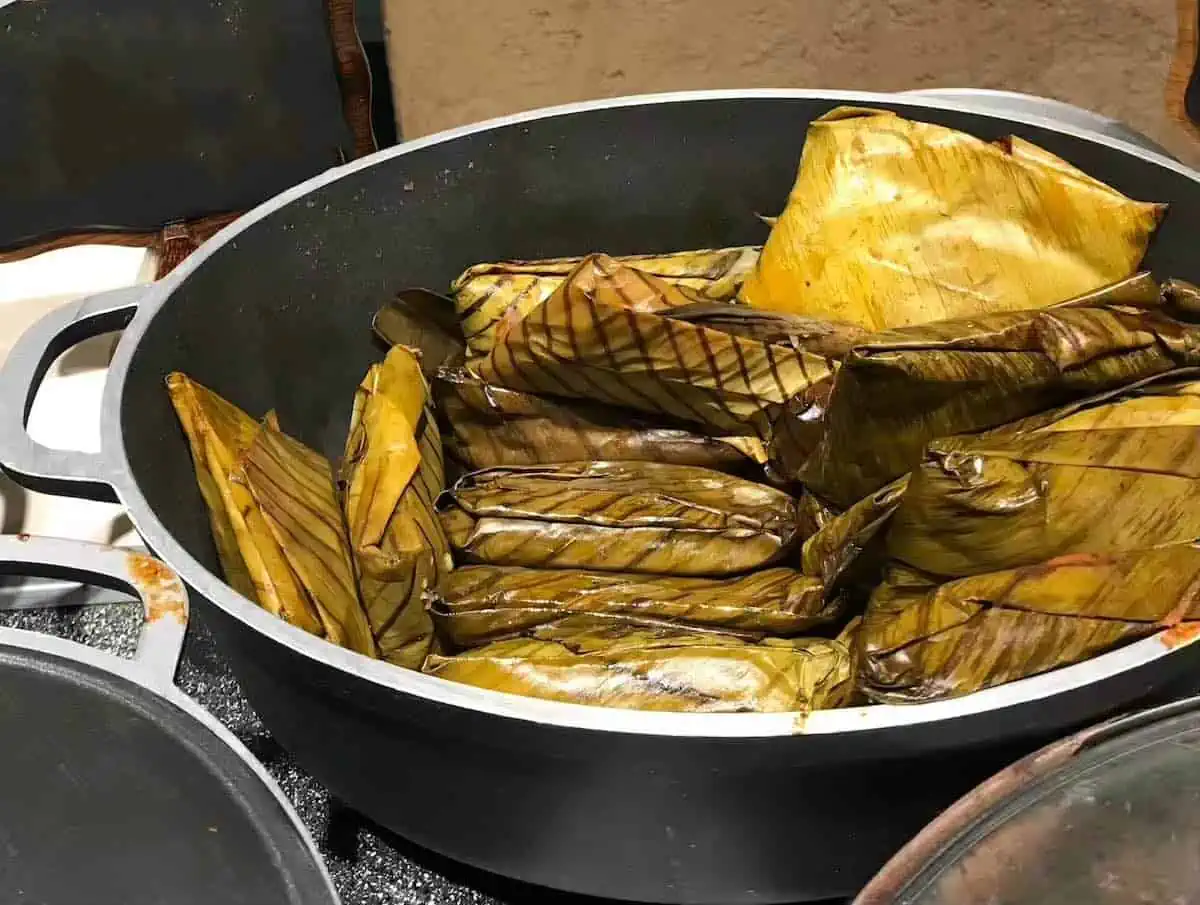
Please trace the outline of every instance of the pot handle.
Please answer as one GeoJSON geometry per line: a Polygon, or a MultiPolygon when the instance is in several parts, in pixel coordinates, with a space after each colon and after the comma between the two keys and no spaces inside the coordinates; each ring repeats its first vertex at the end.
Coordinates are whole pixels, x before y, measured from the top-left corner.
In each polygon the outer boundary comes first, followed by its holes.
{"type": "Polygon", "coordinates": [[[187,627],[189,610],[187,589],[176,573],[160,561],[143,552],[80,541],[18,534],[0,536],[0,573],[47,578],[63,578],[133,594],[140,598],[145,614],[133,659],[148,688],[164,689],[173,685],[187,627]]]}
{"type": "Polygon", "coordinates": [[[148,286],[143,285],[112,290],[68,303],[46,314],[22,334],[0,367],[0,466],[19,484],[37,492],[110,502],[117,502],[109,467],[102,454],[54,449],[38,443],[27,432],[26,425],[38,389],[49,367],[62,352],[87,339],[108,332],[123,329],[133,317],[148,286]]]}

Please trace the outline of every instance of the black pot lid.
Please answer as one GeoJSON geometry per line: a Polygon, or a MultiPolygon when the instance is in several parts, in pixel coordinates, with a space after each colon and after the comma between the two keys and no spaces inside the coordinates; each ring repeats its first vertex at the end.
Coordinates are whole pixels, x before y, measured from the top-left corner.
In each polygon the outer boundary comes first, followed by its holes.
{"type": "Polygon", "coordinates": [[[4,628],[0,635],[0,902],[172,905],[336,905],[337,899],[311,840],[286,798],[262,768],[226,728],[172,685],[187,620],[187,596],[181,581],[169,569],[144,554],[70,541],[0,536],[0,572],[87,581],[123,588],[141,597],[146,613],[133,660],[124,660],[62,639],[4,628]]]}
{"type": "Polygon", "coordinates": [[[1187,905],[1200,901],[1200,699],[1192,699],[1113,722],[1053,745],[1006,770],[954,806],[904,849],[860,896],[859,905],[1046,905],[1053,902],[1074,905],[1187,905]]]}

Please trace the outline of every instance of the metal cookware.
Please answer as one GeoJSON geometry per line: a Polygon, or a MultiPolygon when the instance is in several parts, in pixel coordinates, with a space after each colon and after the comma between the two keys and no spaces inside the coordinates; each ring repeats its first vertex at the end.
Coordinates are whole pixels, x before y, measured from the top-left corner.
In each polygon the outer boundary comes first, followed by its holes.
{"type": "Polygon", "coordinates": [[[230,732],[172,684],[188,619],[187,593],[181,580],[163,564],[142,553],[80,542],[19,536],[0,536],[0,573],[64,578],[136,593],[146,613],[132,662],[49,635],[0,628],[0,839],[4,853],[0,870],[0,900],[7,902],[205,905],[335,905],[339,902],[309,835],[275,783],[230,732]]]}
{"type": "Polygon", "coordinates": [[[1200,898],[1200,865],[1195,857],[1200,829],[1200,698],[1193,698],[1103,723],[1050,745],[1000,772],[949,808],[899,852],[856,898],[854,905],[1032,905],[1049,902],[1125,905],[1180,905],[1200,898]]]}
{"type": "Polygon", "coordinates": [[[1036,744],[1115,711],[1195,670],[1200,651],[1151,638],[1083,664],[954,700],[915,706],[880,706],[795,715],[687,715],[618,711],[519,698],[458,685],[363,658],[294,629],[239,596],[222,582],[185,443],[163,387],[165,373],[178,368],[254,413],[276,407],[285,428],[331,455],[340,453],[354,389],[368,365],[382,355],[367,326],[375,307],[403,286],[442,287],[471,262],[605,251],[627,253],[760,242],[766,229],[753,214],[779,211],[789,191],[809,121],[841,103],[882,107],[991,138],[1017,132],[1137,198],[1172,202],[1149,262],[1163,273],[1200,280],[1193,239],[1200,234],[1200,178],[1158,153],[1029,114],[976,111],[949,101],[852,93],[757,91],[696,93],[610,100],[520,115],[421,139],[326,173],[276,198],[230,226],[164,281],[147,288],[92,298],[52,314],[22,337],[0,374],[0,461],[18,481],[41,491],[120,499],[146,542],[213,606],[212,623],[248,696],[273,734],[336,795],[420,845],[493,872],[556,888],[631,900],[723,903],[801,901],[851,894],[916,830],[977,781],[1036,744]],[[127,327],[112,364],[102,414],[102,450],[90,455],[38,447],[22,429],[22,419],[44,367],[66,346],[94,333],[127,327]]]}

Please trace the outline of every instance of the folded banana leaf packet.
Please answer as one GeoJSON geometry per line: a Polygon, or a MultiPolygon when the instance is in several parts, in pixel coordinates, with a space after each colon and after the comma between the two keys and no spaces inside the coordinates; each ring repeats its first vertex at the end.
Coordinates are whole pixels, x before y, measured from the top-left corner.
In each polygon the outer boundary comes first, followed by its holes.
{"type": "Polygon", "coordinates": [[[839,514],[826,516],[822,527],[805,541],[801,550],[800,564],[802,572],[819,580],[827,595],[835,593],[841,586],[848,583],[859,589],[872,586],[878,582],[887,557],[886,537],[888,526],[907,488],[908,476],[903,476],[839,514]]]}
{"type": "MultiPolygon", "coordinates": [[[[453,282],[451,289],[461,322],[462,332],[473,354],[484,355],[492,348],[498,324],[507,317],[522,317],[550,297],[563,281],[583,260],[583,256],[552,259],[479,264],[468,269],[453,282]]],[[[733,299],[758,258],[760,248],[750,246],[678,252],[664,255],[629,255],[612,259],[615,263],[689,291],[691,298],[700,301],[724,301],[733,299]]],[[[635,282],[629,282],[630,292],[642,291],[635,282]]]]}
{"type": "Polygon", "coordinates": [[[521,466],[570,461],[651,461],[666,464],[689,465],[729,471],[747,471],[766,460],[765,448],[759,438],[747,435],[739,447],[728,438],[714,438],[627,410],[599,404],[559,400],[488,384],[465,368],[441,370],[434,383],[435,398],[448,428],[444,439],[447,455],[473,470],[502,466],[521,466]]]}
{"type": "Polygon", "coordinates": [[[854,691],[850,654],[842,642],[825,639],[768,639],[753,644],[733,636],[666,626],[599,625],[588,617],[577,617],[533,629],[528,636],[498,641],[452,656],[430,655],[425,664],[426,673],[478,687],[563,702],[643,710],[685,712],[799,712],[840,706],[854,691]]]}
{"type": "Polygon", "coordinates": [[[167,377],[168,392],[188,438],[202,495],[208,508],[219,557],[229,583],[265,609],[297,627],[368,656],[378,653],[359,599],[348,542],[337,501],[332,467],[326,459],[280,431],[272,422],[257,424],[244,411],[177,371],[167,377]]]}
{"type": "Polygon", "coordinates": [[[1098,406],[1068,408],[1062,420],[1027,430],[935,441],[911,479],[904,497],[893,518],[887,540],[889,556],[911,567],[946,579],[1027,565],[1067,554],[1105,554],[1200,538],[1200,400],[1193,385],[1165,389],[1163,396],[1139,395],[1098,406]]]}
{"type": "Polygon", "coordinates": [[[902,570],[873,594],[859,637],[860,686],[872,700],[885,703],[919,702],[959,695],[1073,664],[1170,626],[1200,619],[1200,548],[1191,542],[1109,554],[1077,553],[1014,569],[985,573],[936,585],[902,570]]]}
{"type": "Polygon", "coordinates": [[[811,123],[792,192],[739,296],[750,306],[858,324],[872,330],[1051,305],[1128,276],[1137,268],[1166,206],[1132,200],[1061,159],[1015,136],[991,143],[940,125],[908,120],[888,111],[840,108],[811,123]]]}
{"type": "Polygon", "coordinates": [[[442,521],[453,550],[470,561],[498,565],[700,576],[728,576],[771,565],[782,559],[800,541],[797,503],[791,496],[772,487],[702,468],[642,462],[580,462],[522,468],[493,468],[465,475],[443,498],[442,521]]]}
{"type": "Polygon", "coordinates": [[[482,565],[459,567],[449,575],[431,601],[431,611],[442,633],[457,647],[471,647],[575,615],[590,615],[632,622],[654,620],[684,625],[780,636],[793,635],[837,617],[837,608],[825,602],[821,581],[789,568],[767,569],[741,576],[721,579],[649,575],[577,570],[539,569],[482,565]]]}
{"type": "Polygon", "coordinates": [[[445,484],[441,441],[417,352],[401,345],[394,346],[381,364],[372,365],[356,393],[343,466],[344,508],[358,570],[363,603],[382,659],[419,670],[433,642],[433,625],[422,598],[453,566],[449,547],[434,505],[445,484]]]}
{"type": "MultiPolygon", "coordinates": [[[[1051,309],[998,313],[877,333],[854,348],[842,362],[823,413],[808,416],[823,425],[814,449],[806,458],[804,444],[811,444],[812,427],[800,436],[800,449],[790,458],[777,448],[789,435],[778,430],[771,443],[771,462],[778,468],[780,462],[804,463],[785,477],[802,480],[808,488],[838,506],[848,506],[915,467],[928,443],[937,438],[986,430],[1080,399],[1181,367],[1200,364],[1200,327],[1175,321],[1159,309],[1122,304],[1077,304],[1073,301],[1051,309]]],[[[1131,289],[1128,281],[1110,288],[1117,297],[1131,289]]]]}
{"type": "Polygon", "coordinates": [[[422,289],[407,289],[400,291],[393,300],[379,309],[372,319],[372,331],[389,346],[403,345],[419,352],[423,374],[430,381],[440,368],[459,366],[465,358],[466,348],[455,314],[453,300],[422,289]]]}
{"type": "Polygon", "coordinates": [[[582,261],[547,300],[518,320],[502,323],[492,352],[477,363],[476,372],[486,382],[522,391],[616,405],[699,425],[701,430],[712,435],[744,435],[764,411],[831,377],[835,365],[829,359],[786,344],[771,344],[669,317],[684,291],[598,255],[582,261]],[[635,298],[625,283],[634,283],[648,291],[635,298]]]}

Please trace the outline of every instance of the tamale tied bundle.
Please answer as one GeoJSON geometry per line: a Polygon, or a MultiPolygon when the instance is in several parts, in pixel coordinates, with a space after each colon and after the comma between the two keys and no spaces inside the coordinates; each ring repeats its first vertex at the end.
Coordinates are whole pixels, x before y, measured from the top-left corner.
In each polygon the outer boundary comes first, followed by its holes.
{"type": "Polygon", "coordinates": [[[1075,554],[1020,568],[981,574],[938,585],[901,571],[874,593],[860,634],[862,687],[873,700],[892,703],[918,702],[967,693],[1078,662],[1178,623],[1200,619],[1200,546],[1188,543],[1110,554],[1075,554]]]}
{"type": "Polygon", "coordinates": [[[580,462],[522,468],[494,468],[465,475],[448,493],[441,519],[453,549],[471,561],[502,565],[702,576],[732,575],[776,563],[801,539],[798,535],[799,517],[795,500],[782,491],[754,482],[702,468],[643,462],[580,462]]]}
{"type": "Polygon", "coordinates": [[[177,372],[168,376],[168,390],[190,444],[202,494],[207,505],[221,563],[231,584],[269,611],[297,627],[364,654],[376,656],[375,644],[360,602],[350,552],[329,461],[268,423],[260,424],[216,394],[177,372]]]}
{"type": "Polygon", "coordinates": [[[405,346],[394,346],[382,363],[371,367],[356,394],[344,465],[345,511],[359,572],[363,602],[383,660],[419,669],[433,641],[432,622],[424,607],[423,594],[452,568],[449,546],[433,507],[445,484],[441,441],[417,355],[405,346]]]}
{"type": "Polygon", "coordinates": [[[1138,267],[1164,206],[1132,200],[1053,155],[1015,136],[991,143],[939,125],[909,120],[887,111],[839,108],[811,123],[792,192],[740,297],[751,306],[858,324],[872,330],[1051,305],[1128,276],[1138,267]]]}
{"type": "MultiPolygon", "coordinates": [[[[506,318],[520,318],[549,298],[563,281],[582,261],[582,256],[534,261],[521,261],[474,265],[459,276],[450,287],[461,319],[462,331],[472,352],[477,355],[487,354],[494,343],[497,326],[506,318]]],[[[694,300],[719,301],[733,299],[758,258],[759,249],[754,246],[679,252],[671,254],[622,256],[614,259],[629,270],[629,292],[639,293],[635,273],[644,273],[686,290],[694,300]]]]}
{"type": "Polygon", "coordinates": [[[499,641],[452,656],[431,655],[425,663],[426,673],[475,686],[562,702],[645,710],[685,712],[788,712],[838,706],[853,692],[850,654],[840,641],[823,639],[769,639],[754,644],[729,635],[668,626],[627,626],[598,623],[590,617],[577,617],[534,629],[528,636],[499,641]]]}
{"type": "Polygon", "coordinates": [[[481,565],[454,569],[431,600],[431,611],[440,629],[455,646],[471,647],[575,615],[593,615],[621,622],[661,621],[684,625],[772,635],[794,635],[836,617],[838,608],[825,602],[822,583],[793,569],[775,568],[727,579],[716,579],[572,570],[516,568],[481,565]]]}
{"type": "Polygon", "coordinates": [[[1154,408],[1155,396],[1139,395],[1092,408],[1070,407],[1061,425],[1043,423],[1031,430],[998,431],[972,438],[952,438],[932,443],[921,465],[913,474],[888,534],[888,555],[908,566],[946,579],[1027,565],[1069,554],[1103,554],[1186,541],[1200,536],[1200,397],[1167,388],[1161,409],[1154,408]]]}
{"type": "Polygon", "coordinates": [[[729,471],[744,471],[766,459],[765,447],[757,437],[745,436],[739,445],[728,438],[714,438],[612,406],[564,401],[488,384],[467,369],[442,369],[434,383],[435,397],[449,428],[444,440],[448,455],[470,469],[588,460],[605,461],[652,461],[665,464],[691,465],[729,471]]]}
{"type": "Polygon", "coordinates": [[[767,411],[813,385],[830,379],[834,362],[789,344],[772,344],[670,317],[683,292],[651,276],[636,275],[636,284],[646,290],[635,299],[624,286],[633,272],[600,255],[582,261],[549,298],[518,321],[503,324],[491,353],[477,364],[477,374],[487,382],[527,392],[602,402],[694,424],[712,435],[742,435],[767,411]]]}
{"type": "Polygon", "coordinates": [[[927,443],[940,437],[986,430],[1047,409],[1181,367],[1200,363],[1200,327],[1179,323],[1158,309],[1157,285],[1146,275],[1111,286],[1107,292],[1048,310],[997,313],[888,331],[865,338],[844,358],[823,411],[820,437],[813,450],[804,432],[798,453],[778,447],[789,442],[789,434],[777,430],[771,445],[772,463],[789,462],[794,470],[788,474],[836,505],[848,506],[916,466],[927,443]]]}

